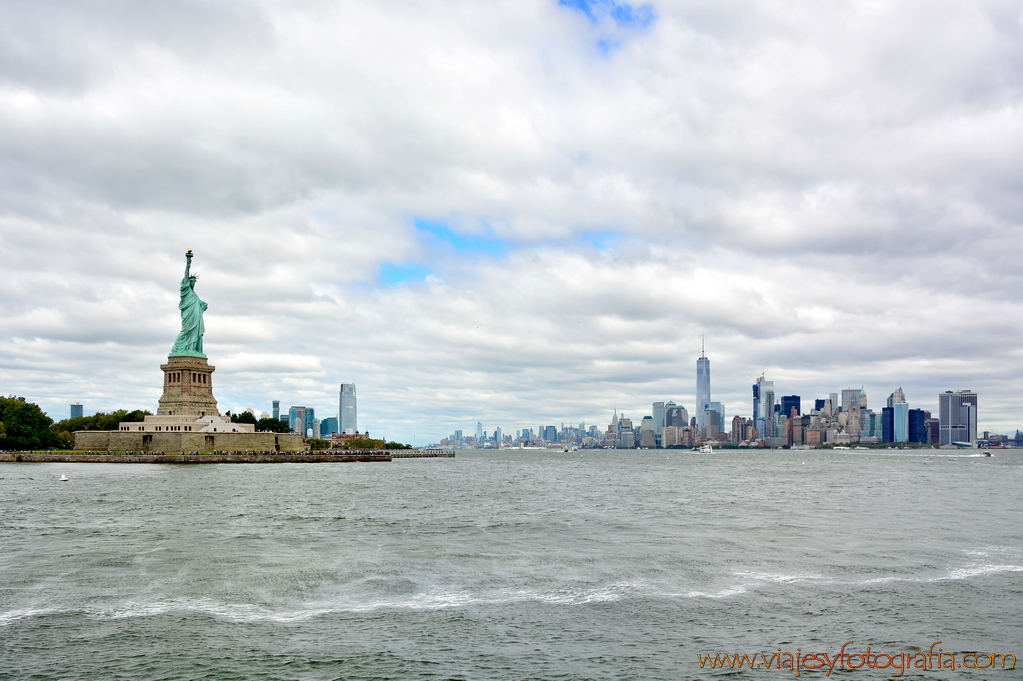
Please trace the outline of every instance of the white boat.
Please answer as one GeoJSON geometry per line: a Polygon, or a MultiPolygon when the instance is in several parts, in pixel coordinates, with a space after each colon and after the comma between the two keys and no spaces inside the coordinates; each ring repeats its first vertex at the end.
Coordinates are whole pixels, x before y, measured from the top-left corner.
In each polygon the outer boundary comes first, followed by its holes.
{"type": "Polygon", "coordinates": [[[61,474],[59,481],[69,481],[68,476],[67,478],[66,474],[61,474]]]}
{"type": "Polygon", "coordinates": [[[712,447],[709,443],[705,443],[699,447],[699,453],[704,454],[713,454],[714,452],[712,447]]]}

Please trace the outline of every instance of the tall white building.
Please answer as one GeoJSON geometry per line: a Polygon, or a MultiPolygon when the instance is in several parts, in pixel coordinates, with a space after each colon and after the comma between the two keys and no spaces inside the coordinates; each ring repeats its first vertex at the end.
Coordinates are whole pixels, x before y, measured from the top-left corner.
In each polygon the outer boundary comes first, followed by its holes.
{"type": "Polygon", "coordinates": [[[358,433],[357,416],[357,408],[356,385],[348,383],[342,383],[340,387],[338,424],[339,432],[345,434],[353,434],[358,433]]]}

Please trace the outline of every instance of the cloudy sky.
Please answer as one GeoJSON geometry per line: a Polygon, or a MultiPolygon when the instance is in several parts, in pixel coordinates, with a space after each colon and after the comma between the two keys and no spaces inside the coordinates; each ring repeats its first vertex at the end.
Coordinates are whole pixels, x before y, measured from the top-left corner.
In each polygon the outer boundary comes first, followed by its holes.
{"type": "Polygon", "coordinates": [[[336,416],[339,382],[358,384],[361,429],[418,445],[463,430],[609,422],[612,410],[640,419],[658,399],[693,407],[701,335],[711,360],[713,397],[725,404],[727,418],[751,412],[750,383],[764,370],[778,392],[811,399],[863,384],[875,409],[900,385],[912,407],[935,410],[941,390],[978,390],[981,431],[1023,428],[1020,249],[1023,236],[1023,11],[1019,2],[663,0],[635,6],[614,0],[422,0],[314,2],[42,0],[5,3],[0,32],[0,242],[4,260],[0,305],[0,391],[37,401],[53,418],[66,418],[69,402],[82,401],[87,412],[156,407],[167,354],[180,327],[176,298],[186,248],[194,248],[199,296],[208,303],[205,344],[221,409],[269,411],[272,399],[336,416]]]}

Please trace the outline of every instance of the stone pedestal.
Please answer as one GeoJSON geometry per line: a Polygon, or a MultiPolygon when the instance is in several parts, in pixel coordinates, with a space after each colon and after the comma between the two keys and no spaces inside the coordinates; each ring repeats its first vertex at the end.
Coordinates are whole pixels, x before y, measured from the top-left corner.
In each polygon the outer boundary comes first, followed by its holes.
{"type": "Polygon", "coordinates": [[[219,415],[217,403],[212,390],[212,374],[216,367],[209,366],[207,358],[188,356],[170,356],[167,364],[160,365],[165,374],[163,397],[159,398],[158,416],[174,415],[219,415]]]}

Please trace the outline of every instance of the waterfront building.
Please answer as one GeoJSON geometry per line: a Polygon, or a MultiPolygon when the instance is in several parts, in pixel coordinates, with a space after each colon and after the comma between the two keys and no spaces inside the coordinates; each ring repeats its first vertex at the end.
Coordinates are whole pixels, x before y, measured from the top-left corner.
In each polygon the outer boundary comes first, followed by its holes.
{"type": "Polygon", "coordinates": [[[893,428],[894,442],[904,443],[909,441],[909,437],[908,428],[909,424],[908,417],[909,410],[908,403],[904,401],[894,403],[893,408],[893,428]]]}
{"type": "Polygon", "coordinates": [[[890,443],[895,442],[894,427],[894,407],[890,406],[882,407],[882,431],[881,442],[890,443]]]}
{"type": "Polygon", "coordinates": [[[650,416],[645,416],[641,419],[640,426],[640,430],[639,434],[640,438],[639,446],[646,447],[652,447],[656,446],[656,431],[654,418],[650,416]]]}
{"type": "Polygon", "coordinates": [[[949,445],[957,442],[966,443],[977,443],[977,393],[970,391],[962,391],[955,393],[947,391],[939,395],[939,437],[941,445],[949,445]]]}
{"type": "Polygon", "coordinates": [[[928,441],[928,435],[926,425],[926,421],[929,417],[929,413],[921,409],[909,409],[907,416],[907,433],[908,437],[907,441],[913,443],[922,443],[926,444],[928,441]]]}
{"type": "Polygon", "coordinates": [[[675,426],[681,428],[690,426],[690,417],[685,407],[681,406],[677,406],[670,402],[666,405],[665,418],[665,425],[675,426]]]}
{"type": "Polygon", "coordinates": [[[326,439],[339,432],[339,422],[337,417],[328,417],[320,421],[320,437],[326,439]]]}
{"type": "Polygon", "coordinates": [[[909,409],[901,386],[891,394],[888,399],[888,407],[893,408],[892,417],[892,435],[893,439],[887,441],[894,442],[909,442],[909,428],[908,415],[909,409]]]}
{"type": "Polygon", "coordinates": [[[754,426],[757,430],[760,437],[766,439],[775,435],[774,407],[775,394],[772,381],[766,380],[762,374],[753,386],[753,416],[754,426]]]}
{"type": "Polygon", "coordinates": [[[340,386],[339,397],[339,408],[338,425],[339,433],[346,434],[354,434],[359,432],[357,420],[357,401],[356,386],[351,383],[342,383],[340,386]]]}
{"type": "Polygon", "coordinates": [[[302,406],[293,406],[289,408],[288,419],[288,424],[292,431],[308,437],[310,431],[316,432],[314,428],[315,412],[314,408],[302,406]]]}
{"type": "Polygon", "coordinates": [[[84,415],[84,410],[83,405],[79,402],[75,402],[77,403],[70,404],[70,418],[83,417],[84,415]]]}
{"type": "Polygon", "coordinates": [[[710,407],[711,397],[711,390],[710,363],[705,354],[705,348],[702,347],[700,357],[697,361],[696,417],[698,427],[702,430],[705,424],[705,412],[710,407]]]}
{"type": "Polygon", "coordinates": [[[662,434],[662,430],[665,424],[666,410],[666,404],[663,402],[654,402],[652,406],[652,413],[654,424],[655,433],[658,437],[662,434]]]}
{"type": "Polygon", "coordinates": [[[788,396],[781,396],[780,401],[781,413],[788,417],[792,416],[792,409],[795,408],[795,415],[801,415],[801,397],[798,395],[792,395],[788,396]]]}
{"type": "Polygon", "coordinates": [[[742,442],[747,439],[746,434],[749,421],[745,418],[737,415],[732,418],[732,424],[730,434],[730,440],[734,443],[742,442]]]}
{"type": "Polygon", "coordinates": [[[884,436],[883,419],[883,408],[881,415],[872,410],[868,409],[861,414],[861,442],[885,442],[884,436]]]}
{"type": "Polygon", "coordinates": [[[704,426],[699,429],[700,434],[704,440],[715,440],[721,429],[720,412],[712,408],[708,408],[704,410],[704,426]]]}
{"type": "Polygon", "coordinates": [[[675,426],[666,426],[662,429],[661,442],[661,447],[671,447],[679,444],[678,440],[679,428],[675,426]]]}

